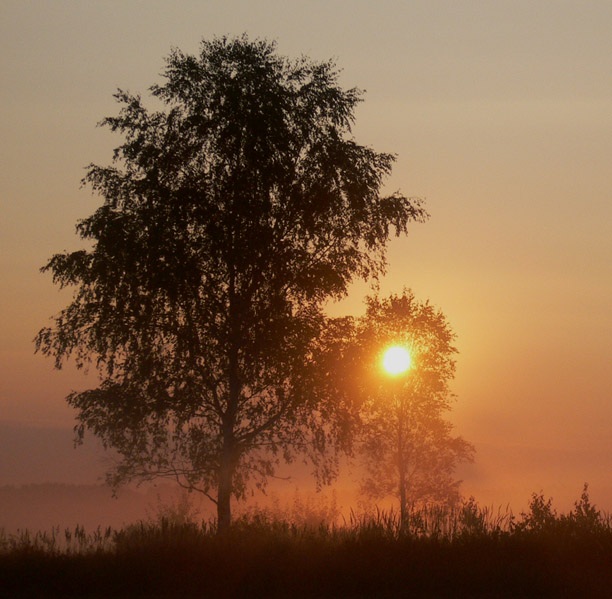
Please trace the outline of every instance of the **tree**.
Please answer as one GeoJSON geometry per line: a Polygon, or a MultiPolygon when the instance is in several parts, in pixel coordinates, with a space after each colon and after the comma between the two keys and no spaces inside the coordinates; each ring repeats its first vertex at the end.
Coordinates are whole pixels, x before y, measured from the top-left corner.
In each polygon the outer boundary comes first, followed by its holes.
{"type": "Polygon", "coordinates": [[[366,473],[361,489],[370,497],[381,498],[391,495],[399,500],[401,520],[405,524],[408,504],[423,503],[455,503],[459,498],[458,487],[460,482],[454,479],[454,469],[459,461],[473,459],[473,447],[461,438],[452,435],[452,425],[444,419],[444,413],[450,409],[452,396],[449,390],[449,381],[453,378],[455,369],[453,334],[443,314],[427,302],[418,302],[410,291],[404,291],[402,295],[392,295],[388,299],[368,298],[366,315],[356,322],[354,341],[362,365],[358,368],[365,373],[360,386],[362,425],[360,451],[366,473]],[[382,372],[381,362],[385,349],[395,345],[406,348],[411,358],[410,368],[404,373],[393,376],[382,372]]]}
{"type": "Polygon", "coordinates": [[[101,123],[124,136],[110,167],[90,165],[83,181],[104,199],[103,205],[76,226],[79,236],[91,244],[91,249],[55,254],[44,268],[58,285],[74,287],[73,301],[35,338],[37,350],[54,357],[57,368],[71,355],[79,368],[94,363],[102,380],[97,388],[70,394],[67,400],[77,411],[79,441],[88,429],[121,457],[108,479],[114,484],[171,475],[183,486],[203,492],[216,503],[220,530],[230,525],[230,498],[243,496],[250,478],[263,485],[281,459],[291,460],[304,447],[321,456],[331,437],[322,426],[316,394],[308,392],[303,383],[323,350],[318,338],[326,323],[320,307],[327,299],[344,295],[352,278],[377,276],[385,267],[385,245],[391,233],[405,234],[409,223],[427,218],[420,202],[397,193],[381,197],[379,190],[395,158],[357,144],[350,136],[354,110],[362,92],[338,86],[338,72],[333,62],[292,61],[277,55],[274,43],[244,37],[203,41],[198,57],[174,50],[167,59],[163,83],[149,88],[163,108],[147,109],[140,96],[119,90],[116,96],[122,110],[101,123]]]}

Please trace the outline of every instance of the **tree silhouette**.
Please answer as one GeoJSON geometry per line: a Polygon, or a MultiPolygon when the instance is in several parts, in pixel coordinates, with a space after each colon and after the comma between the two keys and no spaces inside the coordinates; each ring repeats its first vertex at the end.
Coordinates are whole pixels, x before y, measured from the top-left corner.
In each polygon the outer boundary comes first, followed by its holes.
{"type": "Polygon", "coordinates": [[[197,57],[174,50],[167,59],[163,83],[150,88],[162,109],[147,109],[139,96],[118,90],[119,114],[101,122],[125,137],[109,167],[89,165],[84,182],[104,199],[103,205],[76,226],[79,236],[92,244],[90,249],[54,255],[45,267],[58,285],[75,287],[73,300],[36,339],[37,350],[55,357],[57,368],[71,355],[79,368],[94,363],[102,380],[97,388],[70,394],[67,402],[77,410],[79,440],[88,429],[117,451],[121,458],[108,478],[113,483],[171,475],[187,488],[200,490],[216,503],[220,530],[230,524],[230,496],[243,496],[250,479],[263,485],[281,459],[291,460],[299,449],[321,454],[327,445],[317,396],[304,385],[322,350],[318,339],[326,323],[320,307],[329,298],[343,296],[352,278],[376,276],[385,266],[385,245],[392,231],[402,235],[411,221],[423,221],[427,216],[419,201],[395,193],[382,197],[378,191],[395,158],[357,144],[350,136],[354,110],[362,94],[356,89],[341,89],[333,62],[292,61],[277,55],[274,43],[245,37],[204,41],[197,57]]]}
{"type": "Polygon", "coordinates": [[[410,291],[404,291],[403,295],[392,295],[388,299],[368,298],[366,315],[357,321],[353,343],[358,350],[360,368],[365,374],[358,392],[361,399],[362,423],[360,453],[367,473],[361,487],[368,496],[379,498],[391,495],[399,500],[402,524],[406,521],[408,504],[420,503],[452,503],[459,499],[458,490],[459,482],[454,479],[454,469],[459,461],[472,459],[473,447],[461,438],[452,436],[452,425],[444,419],[444,413],[450,409],[452,396],[449,390],[449,381],[453,378],[455,368],[453,334],[443,314],[427,302],[418,302],[410,291]],[[395,345],[407,348],[411,358],[411,366],[406,372],[392,376],[382,371],[381,360],[384,350],[395,345]]]}

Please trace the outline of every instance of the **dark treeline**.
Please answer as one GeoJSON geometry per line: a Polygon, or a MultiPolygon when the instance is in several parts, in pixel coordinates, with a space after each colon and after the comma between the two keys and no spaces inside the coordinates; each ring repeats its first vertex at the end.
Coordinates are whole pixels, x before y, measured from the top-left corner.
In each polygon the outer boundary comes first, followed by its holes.
{"type": "Polygon", "coordinates": [[[0,541],[0,592],[3,596],[60,597],[432,597],[608,597],[612,591],[612,522],[591,504],[586,488],[570,513],[558,514],[549,499],[533,494],[528,512],[518,515],[479,507],[473,498],[455,509],[441,508],[412,509],[403,527],[398,513],[390,512],[352,518],[341,526],[304,527],[254,514],[236,520],[226,535],[217,536],[214,523],[180,522],[167,514],[157,522],[142,523],[117,531],[99,529],[88,535],[82,528],[36,535],[4,536],[0,541]]]}

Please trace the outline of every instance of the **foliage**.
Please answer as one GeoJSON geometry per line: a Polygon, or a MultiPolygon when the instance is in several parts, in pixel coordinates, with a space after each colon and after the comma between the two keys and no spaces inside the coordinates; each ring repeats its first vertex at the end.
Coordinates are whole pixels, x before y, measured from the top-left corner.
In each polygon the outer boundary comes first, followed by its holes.
{"type": "MultiPolygon", "coordinates": [[[[84,182],[105,200],[101,207],[77,225],[77,232],[92,248],[54,255],[43,270],[52,272],[54,283],[75,288],[73,300],[36,339],[37,349],[55,358],[57,367],[72,356],[80,368],[94,363],[102,379],[98,388],[70,394],[67,402],[77,410],[79,440],[88,429],[122,457],[109,479],[115,485],[133,478],[175,477],[184,487],[201,491],[218,504],[220,522],[229,524],[231,496],[242,497],[249,483],[263,485],[280,460],[292,460],[298,451],[308,451],[316,462],[334,443],[332,411],[306,384],[324,351],[318,340],[327,323],[320,308],[327,299],[344,295],[354,277],[369,278],[385,270],[385,245],[391,233],[405,234],[409,223],[427,218],[420,202],[395,193],[381,197],[380,188],[395,158],[355,143],[350,134],[360,90],[340,88],[334,62],[293,61],[277,55],[274,43],[243,38],[205,40],[197,57],[174,50],[167,59],[163,83],[150,88],[164,109],[149,110],[139,96],[119,89],[120,114],[101,121],[125,140],[115,151],[113,166],[89,166],[84,182]]],[[[331,473],[322,461],[320,472],[324,478],[331,473]]]]}
{"type": "Polygon", "coordinates": [[[444,419],[444,413],[450,409],[452,396],[448,387],[455,370],[453,334],[443,314],[427,302],[418,302],[410,291],[404,291],[402,295],[392,295],[387,299],[369,298],[365,316],[357,322],[354,342],[359,358],[359,369],[365,373],[357,393],[361,399],[362,431],[360,451],[367,473],[362,489],[369,497],[380,498],[391,495],[400,501],[400,508],[403,513],[409,504],[440,503],[452,505],[459,501],[459,482],[453,476],[457,462],[472,459],[473,447],[461,438],[452,435],[452,425],[444,419]],[[382,352],[393,344],[408,348],[412,363],[408,372],[393,378],[382,372],[380,367],[382,352]]]}
{"type": "Polygon", "coordinates": [[[574,505],[574,509],[569,516],[570,521],[579,529],[595,532],[603,531],[607,528],[604,517],[600,511],[591,502],[588,491],[588,484],[585,482],[581,497],[574,505]]]}
{"type": "Polygon", "coordinates": [[[580,499],[575,502],[573,510],[566,514],[558,515],[554,508],[552,498],[546,499],[542,492],[533,494],[529,506],[529,512],[521,514],[521,520],[513,524],[513,530],[521,533],[545,535],[576,536],[582,537],[589,534],[593,534],[610,529],[610,522],[591,502],[588,491],[588,484],[585,483],[580,499]]]}
{"type": "Polygon", "coordinates": [[[556,527],[560,521],[555,510],[552,506],[552,498],[545,499],[543,493],[533,493],[529,506],[529,513],[521,513],[521,520],[515,526],[515,530],[524,531],[534,531],[541,532],[545,530],[550,530],[556,527]]]}

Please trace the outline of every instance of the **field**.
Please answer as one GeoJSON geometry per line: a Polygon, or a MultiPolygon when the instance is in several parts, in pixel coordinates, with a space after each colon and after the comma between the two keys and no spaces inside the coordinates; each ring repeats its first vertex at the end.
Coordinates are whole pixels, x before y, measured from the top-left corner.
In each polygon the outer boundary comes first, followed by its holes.
{"type": "Polygon", "coordinates": [[[393,512],[354,516],[339,525],[305,526],[272,519],[265,514],[251,514],[238,519],[228,533],[217,536],[214,523],[182,521],[166,515],[155,522],[145,522],[116,531],[99,529],[88,534],[84,529],[0,535],[0,594],[4,597],[94,597],[105,598],[242,597],[305,598],[348,597],[489,598],[557,597],[580,598],[612,598],[612,523],[590,504],[586,491],[570,513],[559,515],[542,495],[533,495],[529,511],[515,518],[509,511],[482,509],[472,499],[454,510],[435,508],[413,509],[403,527],[393,512]]]}

